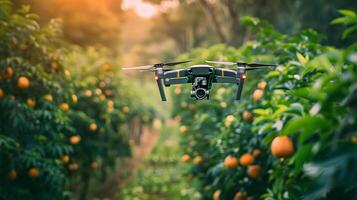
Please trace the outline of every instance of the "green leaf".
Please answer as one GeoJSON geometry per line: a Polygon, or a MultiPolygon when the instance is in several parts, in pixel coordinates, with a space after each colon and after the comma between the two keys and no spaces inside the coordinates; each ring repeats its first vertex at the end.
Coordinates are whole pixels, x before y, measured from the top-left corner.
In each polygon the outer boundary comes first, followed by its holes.
{"type": "Polygon", "coordinates": [[[339,10],[339,13],[346,16],[352,17],[357,16],[355,12],[351,10],[339,10]]]}
{"type": "Polygon", "coordinates": [[[299,142],[302,143],[304,142],[319,130],[324,130],[330,126],[330,122],[326,119],[322,117],[318,116],[305,116],[291,121],[287,124],[282,132],[283,135],[291,135],[295,134],[300,133],[299,138],[299,142]]]}
{"type": "Polygon", "coordinates": [[[357,31],[357,26],[354,26],[350,27],[345,30],[344,31],[342,35],[342,39],[346,39],[348,36],[357,31]]]}

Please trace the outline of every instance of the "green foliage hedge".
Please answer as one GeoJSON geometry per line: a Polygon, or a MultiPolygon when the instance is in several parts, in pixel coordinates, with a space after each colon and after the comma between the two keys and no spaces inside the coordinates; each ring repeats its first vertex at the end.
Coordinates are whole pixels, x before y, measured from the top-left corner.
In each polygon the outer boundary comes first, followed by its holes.
{"type": "Polygon", "coordinates": [[[18,10],[13,10],[11,2],[7,0],[0,0],[0,7],[0,156],[0,199],[65,199],[77,196],[82,199],[86,199],[90,187],[89,183],[104,181],[107,175],[115,166],[117,158],[130,155],[129,134],[126,127],[134,116],[140,116],[143,122],[150,123],[154,115],[153,111],[142,107],[141,101],[136,101],[124,88],[128,86],[114,69],[115,61],[103,50],[97,50],[93,48],[84,49],[72,46],[63,41],[61,23],[57,20],[52,20],[46,27],[40,27],[37,22],[38,16],[30,12],[30,8],[25,6],[18,10]],[[19,87],[20,78],[22,82],[19,87]]]}
{"type": "MultiPolygon", "coordinates": [[[[198,48],[180,56],[179,59],[200,58],[207,60],[221,60],[269,63],[276,63],[280,65],[274,70],[249,72],[241,101],[235,103],[234,99],[236,88],[229,85],[215,85],[210,100],[198,102],[187,98],[190,86],[178,87],[174,90],[174,115],[181,123],[183,153],[193,158],[200,156],[203,160],[202,164],[188,164],[189,171],[188,176],[193,176],[201,182],[200,190],[205,199],[288,199],[335,199],[342,196],[347,199],[357,198],[357,174],[355,168],[357,164],[356,128],[357,60],[357,46],[356,42],[344,50],[320,45],[322,36],[312,30],[303,31],[293,36],[284,35],[277,32],[267,23],[251,17],[245,17],[241,22],[258,35],[257,39],[237,48],[217,44],[207,49],[198,48]],[[260,154],[255,154],[253,165],[260,166],[261,171],[255,179],[248,174],[250,166],[243,166],[241,162],[235,169],[225,167],[224,161],[227,156],[233,156],[239,160],[245,154],[253,154],[254,150],[259,150],[260,154]],[[286,136],[294,143],[294,155],[284,158],[276,158],[271,151],[271,142],[278,136],[286,136]]],[[[345,16],[332,23],[342,23],[354,28],[356,14],[351,11],[340,11],[345,16]]],[[[346,38],[353,31],[344,34],[346,38]]]]}

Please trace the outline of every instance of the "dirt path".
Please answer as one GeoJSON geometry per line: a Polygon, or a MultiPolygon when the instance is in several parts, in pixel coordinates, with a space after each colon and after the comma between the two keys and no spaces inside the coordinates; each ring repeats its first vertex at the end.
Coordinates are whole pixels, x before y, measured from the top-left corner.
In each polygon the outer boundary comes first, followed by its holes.
{"type": "Polygon", "coordinates": [[[131,179],[131,172],[132,172],[139,168],[142,163],[143,159],[155,146],[159,137],[159,131],[158,131],[145,127],[142,136],[141,140],[141,144],[134,146],[133,150],[133,154],[131,158],[125,161],[124,165],[119,166],[114,173],[97,191],[95,196],[102,198],[114,200],[117,192],[123,184],[124,185],[129,180],[131,179]]]}

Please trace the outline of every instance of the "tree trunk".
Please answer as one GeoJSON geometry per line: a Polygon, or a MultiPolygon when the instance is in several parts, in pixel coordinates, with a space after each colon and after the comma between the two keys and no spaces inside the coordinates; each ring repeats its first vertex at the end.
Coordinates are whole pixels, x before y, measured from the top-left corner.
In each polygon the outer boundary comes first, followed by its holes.
{"type": "Polygon", "coordinates": [[[220,42],[225,43],[228,41],[223,33],[222,27],[219,22],[216,15],[215,14],[214,9],[210,4],[210,3],[205,0],[199,0],[199,2],[203,10],[210,22],[220,41],[220,42]]]}
{"type": "Polygon", "coordinates": [[[230,44],[236,45],[240,44],[240,42],[242,39],[239,40],[240,28],[240,24],[238,11],[238,7],[236,3],[236,0],[226,0],[225,3],[229,14],[231,30],[230,31],[230,44]]]}
{"type": "Polygon", "coordinates": [[[84,172],[81,178],[82,183],[83,185],[80,192],[79,200],[87,200],[89,190],[90,178],[89,174],[85,173],[84,172]]]}

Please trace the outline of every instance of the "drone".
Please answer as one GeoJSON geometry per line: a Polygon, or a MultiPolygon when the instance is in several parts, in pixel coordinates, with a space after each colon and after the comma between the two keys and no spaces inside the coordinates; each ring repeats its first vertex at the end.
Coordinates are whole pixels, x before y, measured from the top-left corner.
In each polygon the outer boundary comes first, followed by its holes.
{"type": "Polygon", "coordinates": [[[210,91],[213,83],[225,83],[236,84],[238,88],[235,98],[235,100],[240,100],[244,82],[247,78],[247,71],[277,67],[273,64],[262,64],[254,63],[236,62],[214,61],[206,61],[207,64],[194,65],[188,68],[182,69],[173,69],[174,66],[190,62],[191,60],[184,61],[161,63],[136,67],[122,68],[124,70],[139,70],[143,72],[147,71],[155,73],[155,80],[156,80],[162,101],[167,101],[163,86],[168,87],[172,85],[185,84],[192,84],[192,89],[190,93],[190,96],[198,100],[209,99],[210,91]],[[217,67],[208,64],[217,64],[223,67],[217,67]],[[235,65],[235,69],[231,69],[234,67],[235,65]]]}

